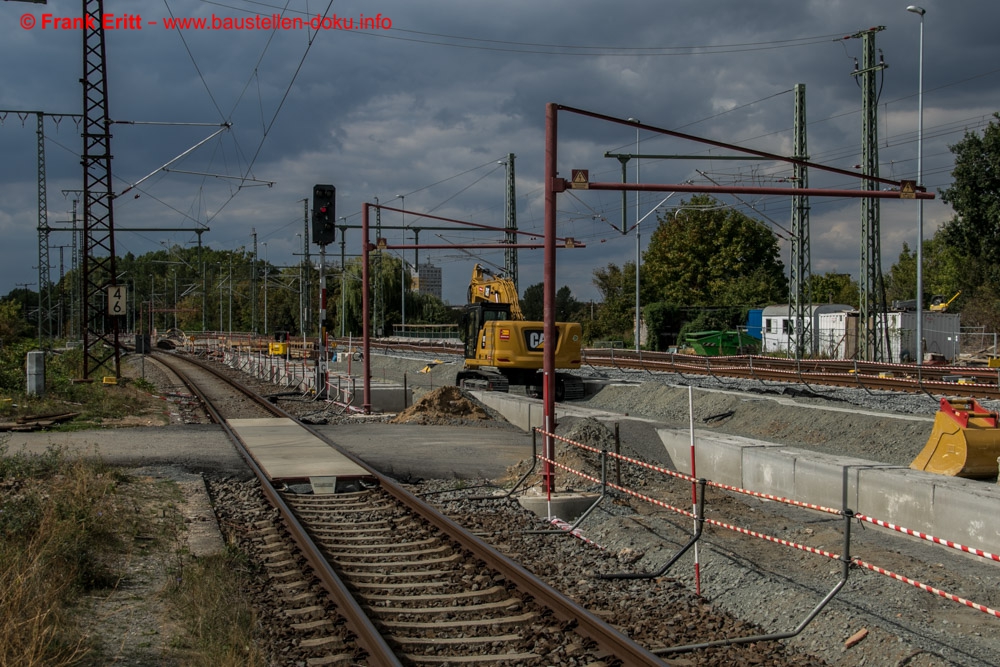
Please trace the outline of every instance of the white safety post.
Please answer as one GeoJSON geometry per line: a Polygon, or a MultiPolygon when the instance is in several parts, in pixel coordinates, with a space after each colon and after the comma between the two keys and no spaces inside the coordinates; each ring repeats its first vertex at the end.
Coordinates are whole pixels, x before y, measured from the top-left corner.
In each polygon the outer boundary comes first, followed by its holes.
{"type": "MultiPolygon", "coordinates": [[[[689,419],[691,474],[692,478],[696,479],[695,439],[693,409],[693,389],[689,384],[689,419]]],[[[698,543],[694,544],[694,566],[696,593],[697,595],[701,595],[700,584],[700,564],[698,548],[698,543]]],[[[698,520],[697,485],[696,481],[692,481],[691,489],[692,493],[693,512],[695,516],[694,523],[694,529],[697,533],[698,527],[698,520]]]]}

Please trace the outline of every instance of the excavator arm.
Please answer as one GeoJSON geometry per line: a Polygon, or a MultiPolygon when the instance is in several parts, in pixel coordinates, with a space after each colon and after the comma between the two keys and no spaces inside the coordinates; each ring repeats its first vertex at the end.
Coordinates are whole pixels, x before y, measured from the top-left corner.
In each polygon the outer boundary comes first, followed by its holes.
{"type": "Polygon", "coordinates": [[[482,302],[505,303],[510,305],[511,319],[516,320],[525,320],[519,304],[519,299],[516,288],[512,280],[503,276],[497,276],[477,263],[473,269],[469,287],[468,300],[470,304],[482,302]]]}

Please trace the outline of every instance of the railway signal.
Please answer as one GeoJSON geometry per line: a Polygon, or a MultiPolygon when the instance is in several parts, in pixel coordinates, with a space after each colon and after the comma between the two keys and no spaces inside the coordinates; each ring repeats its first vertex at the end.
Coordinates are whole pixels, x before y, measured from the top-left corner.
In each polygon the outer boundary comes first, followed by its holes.
{"type": "Polygon", "coordinates": [[[334,185],[316,184],[313,190],[312,242],[318,245],[323,246],[336,241],[335,212],[335,197],[336,191],[334,185]]]}

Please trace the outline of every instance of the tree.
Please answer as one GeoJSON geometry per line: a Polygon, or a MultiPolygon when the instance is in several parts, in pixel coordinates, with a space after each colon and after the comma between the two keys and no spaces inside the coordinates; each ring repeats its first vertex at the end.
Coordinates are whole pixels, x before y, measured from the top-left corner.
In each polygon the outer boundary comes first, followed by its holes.
{"type": "MultiPolygon", "coordinates": [[[[540,321],[544,319],[544,283],[537,283],[525,289],[521,304],[521,308],[526,320],[533,321],[540,321]]],[[[568,286],[563,286],[557,290],[555,297],[555,315],[556,321],[574,321],[578,319],[582,304],[576,300],[568,286]]]]}
{"type": "Polygon", "coordinates": [[[521,301],[521,308],[526,320],[533,321],[542,320],[544,315],[544,283],[537,283],[530,286],[525,289],[521,301]]]}
{"type": "Polygon", "coordinates": [[[632,340],[634,336],[633,314],[634,308],[634,264],[626,263],[623,269],[614,264],[594,270],[594,284],[602,295],[602,301],[595,319],[587,321],[584,333],[586,338],[591,341],[600,340],[632,340]]]}
{"type": "Polygon", "coordinates": [[[642,309],[645,323],[649,332],[647,347],[655,351],[663,351],[671,344],[675,343],[685,318],[684,310],[676,305],[661,302],[645,305],[642,309]]]}
{"type": "MultiPolygon", "coordinates": [[[[411,275],[407,264],[404,270],[401,259],[384,254],[381,263],[381,278],[385,296],[385,335],[392,335],[393,325],[402,323],[402,300],[404,293],[402,286],[410,283],[411,275]]],[[[407,324],[451,324],[457,321],[457,315],[440,300],[433,296],[405,290],[405,314],[407,324]]],[[[356,336],[361,334],[363,305],[361,288],[362,258],[355,258],[347,261],[344,300],[344,311],[345,331],[356,336]]],[[[336,322],[335,330],[340,331],[339,310],[335,313],[327,312],[330,323],[336,322]]],[[[337,303],[332,305],[339,307],[340,279],[335,281],[337,303]]],[[[378,279],[373,266],[369,272],[369,280],[372,284],[378,279]]]]}
{"type": "Polygon", "coordinates": [[[673,215],[667,214],[660,216],[658,226],[651,236],[650,244],[643,256],[641,282],[644,301],[665,301],[682,305],[724,305],[739,306],[761,305],[787,301],[787,283],[777,241],[771,231],[757,221],[733,209],[721,207],[718,201],[708,195],[696,195],[673,215]]]}
{"type": "MultiPolygon", "coordinates": [[[[942,201],[952,206],[955,214],[923,245],[924,305],[928,304],[933,296],[941,295],[947,300],[961,290],[962,296],[949,307],[950,311],[962,311],[964,326],[984,325],[992,329],[1000,322],[1000,303],[995,286],[1000,280],[1000,114],[994,114],[994,118],[982,133],[967,132],[961,141],[950,147],[955,157],[952,185],[941,191],[942,201]]],[[[915,299],[916,256],[906,245],[899,258],[890,271],[887,282],[887,294],[894,299],[915,299]]]]}
{"type": "Polygon", "coordinates": [[[555,298],[555,317],[557,321],[572,321],[577,315],[582,305],[576,300],[568,286],[563,286],[556,291],[555,298]]]}
{"type": "Polygon", "coordinates": [[[17,340],[32,336],[34,332],[24,317],[21,303],[11,299],[0,300],[0,346],[7,345],[17,340]]]}
{"type": "MultiPolygon", "coordinates": [[[[923,245],[923,278],[924,290],[923,301],[925,309],[934,295],[942,295],[948,298],[960,291],[969,292],[975,290],[975,285],[968,282],[968,274],[964,269],[964,263],[954,247],[945,241],[943,232],[940,228],[932,239],[926,240],[923,245]]],[[[905,242],[897,262],[891,267],[887,280],[887,297],[889,301],[914,299],[916,294],[916,255],[905,242]]],[[[950,310],[958,310],[962,303],[961,299],[950,306],[950,310]]]]}
{"type": "MultiPolygon", "coordinates": [[[[950,148],[955,157],[952,186],[941,192],[942,200],[952,206],[956,215],[943,226],[943,238],[958,254],[973,260],[966,267],[967,274],[975,273],[979,283],[986,279],[997,279],[1000,260],[1000,124],[991,121],[981,136],[968,131],[962,140],[950,148]]],[[[1000,114],[994,114],[995,119],[1000,119],[1000,114]]]]}
{"type": "Polygon", "coordinates": [[[821,275],[812,273],[810,283],[813,303],[829,303],[844,304],[859,307],[860,285],[848,274],[828,272],[821,275]]]}

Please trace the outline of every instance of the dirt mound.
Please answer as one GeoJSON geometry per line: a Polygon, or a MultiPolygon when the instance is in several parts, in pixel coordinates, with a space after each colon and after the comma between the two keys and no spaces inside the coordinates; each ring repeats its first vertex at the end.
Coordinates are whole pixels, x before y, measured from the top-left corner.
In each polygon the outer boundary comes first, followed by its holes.
{"type": "Polygon", "coordinates": [[[444,386],[426,393],[413,405],[400,413],[390,422],[395,423],[407,423],[445,425],[460,423],[469,420],[490,420],[491,418],[483,406],[463,393],[461,389],[455,386],[444,386]]]}

